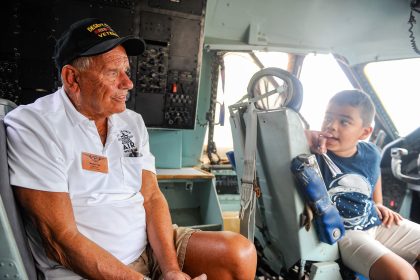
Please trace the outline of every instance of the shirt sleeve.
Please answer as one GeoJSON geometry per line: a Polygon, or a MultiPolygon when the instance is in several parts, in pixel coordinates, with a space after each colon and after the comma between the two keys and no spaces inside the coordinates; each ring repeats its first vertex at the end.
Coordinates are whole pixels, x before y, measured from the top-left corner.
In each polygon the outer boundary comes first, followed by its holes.
{"type": "Polygon", "coordinates": [[[139,114],[138,117],[139,115],[139,121],[138,119],[140,131],[140,150],[142,154],[143,160],[143,169],[150,171],[156,174],[155,163],[155,158],[151,152],[150,153],[149,140],[149,136],[146,127],[142,118],[139,114]]]}
{"type": "Polygon", "coordinates": [[[6,129],[8,141],[8,159],[10,179],[11,185],[39,190],[55,192],[68,192],[67,175],[65,171],[65,167],[64,158],[61,151],[58,146],[58,142],[55,135],[54,129],[49,125],[44,116],[38,112],[24,107],[20,107],[9,113],[5,118],[6,129]]]}

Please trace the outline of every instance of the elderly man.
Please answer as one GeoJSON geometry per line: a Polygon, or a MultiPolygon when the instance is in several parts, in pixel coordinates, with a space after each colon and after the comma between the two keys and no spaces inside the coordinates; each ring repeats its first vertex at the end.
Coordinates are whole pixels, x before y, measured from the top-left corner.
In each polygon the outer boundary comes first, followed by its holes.
{"type": "Polygon", "coordinates": [[[128,75],[130,69],[127,55],[140,55],[145,47],[143,40],[131,36],[120,38],[109,25],[98,19],[87,19],[74,23],[56,44],[55,59],[64,87],[51,94],[39,99],[35,103],[15,109],[5,119],[7,130],[11,184],[15,186],[15,193],[24,211],[29,242],[39,270],[44,278],[51,279],[166,279],[207,279],[254,279],[256,264],[256,254],[254,245],[240,235],[224,232],[203,232],[186,228],[173,228],[166,200],[158,188],[153,157],[149,150],[148,134],[141,116],[125,107],[126,94],[134,86],[128,75]]]}

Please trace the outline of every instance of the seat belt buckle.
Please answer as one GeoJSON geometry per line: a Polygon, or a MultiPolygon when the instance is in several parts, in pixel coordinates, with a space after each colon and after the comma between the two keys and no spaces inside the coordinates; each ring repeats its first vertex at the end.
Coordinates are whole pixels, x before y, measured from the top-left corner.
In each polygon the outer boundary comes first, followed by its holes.
{"type": "Polygon", "coordinates": [[[251,181],[246,180],[241,178],[241,185],[246,184],[252,185],[253,190],[255,193],[257,198],[259,198],[261,195],[261,189],[257,181],[259,180],[255,179],[251,181]]]}

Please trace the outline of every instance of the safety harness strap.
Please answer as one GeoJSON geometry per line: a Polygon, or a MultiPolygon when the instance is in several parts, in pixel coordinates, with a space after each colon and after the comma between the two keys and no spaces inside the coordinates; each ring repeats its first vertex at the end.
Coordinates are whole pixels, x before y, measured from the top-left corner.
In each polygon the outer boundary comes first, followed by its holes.
{"type": "Polygon", "coordinates": [[[239,145],[242,149],[244,158],[243,169],[243,173],[241,179],[241,207],[239,215],[240,219],[240,233],[252,241],[254,240],[255,223],[256,201],[256,197],[259,197],[261,193],[256,178],[256,161],[257,139],[257,110],[255,106],[255,102],[269,97],[274,94],[281,94],[285,93],[288,85],[284,84],[267,93],[250,98],[248,96],[244,96],[235,106],[231,106],[230,109],[235,122],[239,127],[241,135],[240,139],[242,140],[245,133],[245,143],[239,143],[239,145]],[[241,109],[246,109],[246,114],[241,114],[241,109]],[[248,117],[248,121],[245,125],[244,117],[248,117]],[[246,132],[244,133],[245,126],[246,126],[246,132]],[[237,110],[236,114],[233,110],[237,110]],[[243,101],[247,99],[249,101],[243,101]]]}
{"type": "Polygon", "coordinates": [[[240,218],[240,233],[252,241],[254,240],[255,220],[256,196],[254,189],[254,185],[256,181],[256,151],[257,129],[257,115],[254,103],[250,103],[247,108],[249,119],[246,128],[246,132],[244,150],[244,166],[243,175],[241,181],[241,202],[240,200],[241,207],[239,216],[240,218]]]}

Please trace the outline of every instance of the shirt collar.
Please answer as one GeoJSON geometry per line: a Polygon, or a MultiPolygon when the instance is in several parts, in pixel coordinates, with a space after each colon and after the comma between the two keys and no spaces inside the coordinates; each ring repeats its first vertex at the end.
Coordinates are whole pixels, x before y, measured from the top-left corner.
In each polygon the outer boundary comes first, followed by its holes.
{"type": "MultiPolygon", "coordinates": [[[[65,111],[73,126],[76,126],[81,123],[86,122],[90,122],[90,120],[85,116],[76,110],[76,109],[72,103],[64,90],[64,88],[60,88],[60,95],[63,101],[65,111]]],[[[116,129],[119,125],[120,119],[119,114],[114,114],[109,117],[108,118],[108,124],[109,128],[114,135],[116,133],[116,129]]]]}
{"type": "Polygon", "coordinates": [[[76,109],[70,100],[65,91],[63,87],[60,90],[60,95],[63,101],[65,111],[73,126],[77,126],[79,124],[83,122],[89,121],[89,119],[76,110],[76,109]]]}

